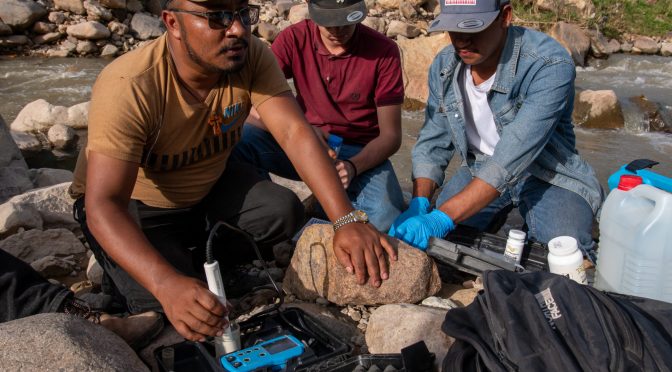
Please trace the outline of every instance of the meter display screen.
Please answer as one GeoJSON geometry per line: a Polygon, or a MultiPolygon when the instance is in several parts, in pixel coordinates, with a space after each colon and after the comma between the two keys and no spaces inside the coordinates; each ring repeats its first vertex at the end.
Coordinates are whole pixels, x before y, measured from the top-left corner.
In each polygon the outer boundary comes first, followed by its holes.
{"type": "Polygon", "coordinates": [[[292,348],[296,346],[296,343],[288,338],[285,337],[283,338],[267,344],[264,344],[263,347],[268,353],[272,355],[292,348]]]}

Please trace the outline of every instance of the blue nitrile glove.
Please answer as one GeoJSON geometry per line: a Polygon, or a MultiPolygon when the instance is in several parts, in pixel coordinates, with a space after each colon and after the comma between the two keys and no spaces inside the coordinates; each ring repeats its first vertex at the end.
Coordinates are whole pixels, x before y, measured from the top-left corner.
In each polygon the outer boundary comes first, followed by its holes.
{"type": "Polygon", "coordinates": [[[430,210],[430,203],[427,197],[413,197],[410,202],[408,209],[399,215],[395,220],[388,231],[388,235],[395,236],[397,228],[404,222],[412,217],[428,214],[430,210]]]}
{"type": "Polygon", "coordinates": [[[427,248],[430,237],[434,237],[443,238],[455,228],[455,224],[448,215],[437,209],[435,209],[427,214],[410,218],[398,227],[395,236],[407,243],[424,251],[427,248]]]}

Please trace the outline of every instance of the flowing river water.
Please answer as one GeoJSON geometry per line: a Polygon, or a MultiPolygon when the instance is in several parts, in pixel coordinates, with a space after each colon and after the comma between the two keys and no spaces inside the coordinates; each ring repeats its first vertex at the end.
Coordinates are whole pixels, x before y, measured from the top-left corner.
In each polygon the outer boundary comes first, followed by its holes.
{"type": "MultiPolygon", "coordinates": [[[[672,113],[672,58],[652,56],[637,56],[617,54],[607,60],[593,61],[590,67],[577,68],[576,89],[613,89],[621,102],[626,120],[625,128],[620,130],[595,130],[576,128],[577,144],[580,153],[595,169],[605,190],[607,177],[623,164],[638,158],[648,158],[661,162],[654,170],[672,178],[672,134],[650,133],[645,115],[629,102],[629,97],[644,95],[650,100],[661,104],[664,110],[672,113]]],[[[98,73],[110,61],[105,59],[83,58],[44,59],[40,58],[0,58],[0,112],[8,126],[26,104],[41,98],[54,105],[69,106],[89,100],[92,86],[98,73]]],[[[392,159],[398,176],[405,191],[411,191],[411,170],[410,153],[422,123],[424,111],[403,113],[403,139],[402,148],[392,159]]],[[[447,177],[459,162],[453,161],[447,177]]],[[[67,168],[72,166],[73,161],[65,163],[67,168]]]]}

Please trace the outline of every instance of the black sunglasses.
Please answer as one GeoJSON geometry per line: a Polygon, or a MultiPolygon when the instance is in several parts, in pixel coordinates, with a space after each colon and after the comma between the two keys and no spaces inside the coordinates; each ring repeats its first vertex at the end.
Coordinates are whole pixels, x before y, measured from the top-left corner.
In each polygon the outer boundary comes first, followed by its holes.
{"type": "Polygon", "coordinates": [[[237,14],[244,26],[249,26],[255,24],[259,21],[260,6],[256,5],[249,5],[248,7],[242,8],[235,11],[224,10],[204,12],[192,11],[180,9],[166,9],[169,11],[179,13],[184,13],[198,16],[207,19],[210,28],[220,30],[222,29],[227,30],[233,23],[237,14]]]}

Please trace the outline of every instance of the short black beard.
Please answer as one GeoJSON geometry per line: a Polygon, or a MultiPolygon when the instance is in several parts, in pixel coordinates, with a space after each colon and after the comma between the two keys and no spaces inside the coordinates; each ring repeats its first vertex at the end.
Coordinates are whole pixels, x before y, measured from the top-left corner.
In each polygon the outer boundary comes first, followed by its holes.
{"type": "MultiPolygon", "coordinates": [[[[221,68],[217,66],[207,62],[200,58],[190,45],[186,32],[184,32],[184,27],[180,27],[180,34],[187,51],[188,55],[192,61],[206,70],[211,72],[218,73],[222,72],[227,73],[235,73],[243,69],[244,65],[244,60],[233,64],[230,68],[221,68]]],[[[241,41],[247,48],[248,44],[247,41],[241,39],[241,41]]]]}

